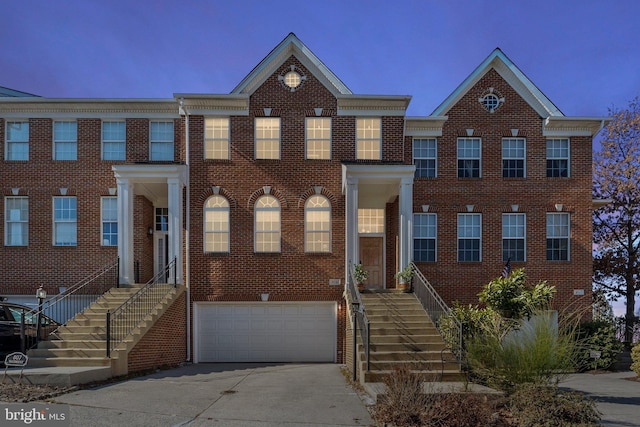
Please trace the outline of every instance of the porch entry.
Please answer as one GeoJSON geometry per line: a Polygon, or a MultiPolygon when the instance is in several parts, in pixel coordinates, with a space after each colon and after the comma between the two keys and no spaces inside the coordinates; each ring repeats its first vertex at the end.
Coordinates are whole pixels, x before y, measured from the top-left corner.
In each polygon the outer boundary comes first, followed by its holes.
{"type": "Polygon", "coordinates": [[[167,283],[169,279],[169,273],[165,270],[171,261],[169,258],[168,208],[155,208],[154,241],[154,276],[157,276],[159,273],[164,272],[164,276],[159,278],[159,283],[167,283]]]}
{"type": "Polygon", "coordinates": [[[368,273],[368,278],[365,282],[366,289],[385,289],[385,284],[384,263],[385,257],[384,237],[385,227],[385,209],[358,209],[359,253],[359,261],[368,273]]]}

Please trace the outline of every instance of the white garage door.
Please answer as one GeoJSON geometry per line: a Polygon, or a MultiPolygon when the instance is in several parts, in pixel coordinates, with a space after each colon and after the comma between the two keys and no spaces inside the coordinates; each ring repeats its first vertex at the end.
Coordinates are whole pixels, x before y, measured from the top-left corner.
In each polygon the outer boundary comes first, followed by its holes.
{"type": "Polygon", "coordinates": [[[196,343],[195,349],[197,357],[196,362],[335,362],[336,334],[336,303],[281,303],[261,302],[259,303],[226,303],[222,304],[196,303],[194,311],[196,343]]]}

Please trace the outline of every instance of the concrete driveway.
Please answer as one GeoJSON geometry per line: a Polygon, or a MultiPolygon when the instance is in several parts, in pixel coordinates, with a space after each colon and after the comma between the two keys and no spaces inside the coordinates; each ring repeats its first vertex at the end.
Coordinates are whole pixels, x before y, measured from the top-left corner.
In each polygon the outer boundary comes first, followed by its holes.
{"type": "Polygon", "coordinates": [[[75,426],[228,426],[369,426],[374,425],[361,398],[347,383],[337,364],[196,364],[159,372],[151,375],[59,396],[54,399],[55,403],[69,405],[70,425],[75,426]]]}

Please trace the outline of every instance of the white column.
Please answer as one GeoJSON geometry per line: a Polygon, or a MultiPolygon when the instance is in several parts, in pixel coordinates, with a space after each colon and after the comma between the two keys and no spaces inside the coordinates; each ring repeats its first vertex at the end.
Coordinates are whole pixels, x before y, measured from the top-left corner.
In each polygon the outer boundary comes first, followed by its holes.
{"type": "Polygon", "coordinates": [[[400,222],[399,226],[400,230],[399,241],[399,269],[402,270],[408,265],[412,258],[413,236],[413,192],[412,188],[413,184],[413,180],[409,178],[402,178],[400,185],[399,198],[400,222]]]}
{"type": "Polygon", "coordinates": [[[351,262],[355,264],[359,262],[358,222],[358,180],[353,178],[347,178],[347,187],[345,204],[346,212],[346,228],[345,226],[346,243],[345,247],[346,251],[345,267],[345,283],[347,283],[349,272],[349,263],[351,262]]]}
{"type": "Polygon", "coordinates": [[[133,190],[132,185],[128,179],[117,178],[117,212],[118,234],[118,255],[120,264],[119,267],[119,284],[134,284],[134,264],[133,241],[133,190]]]}
{"type": "MultiPolygon", "coordinates": [[[[175,178],[171,178],[167,180],[168,188],[168,211],[169,233],[169,262],[176,260],[176,283],[183,283],[182,262],[183,230],[182,223],[183,202],[182,191],[183,185],[179,179],[175,178]]],[[[173,282],[173,268],[169,275],[171,282],[173,282]]]]}

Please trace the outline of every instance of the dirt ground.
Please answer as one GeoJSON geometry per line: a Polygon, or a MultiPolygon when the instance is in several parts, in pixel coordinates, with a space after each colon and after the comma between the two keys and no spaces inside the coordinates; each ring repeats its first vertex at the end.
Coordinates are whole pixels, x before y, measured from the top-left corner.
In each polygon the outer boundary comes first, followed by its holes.
{"type": "Polygon", "coordinates": [[[4,383],[0,384],[0,402],[28,402],[32,401],[45,400],[52,397],[72,391],[77,389],[77,387],[59,387],[47,385],[34,385],[13,383],[7,378],[4,383]]]}

